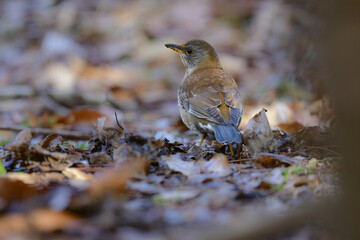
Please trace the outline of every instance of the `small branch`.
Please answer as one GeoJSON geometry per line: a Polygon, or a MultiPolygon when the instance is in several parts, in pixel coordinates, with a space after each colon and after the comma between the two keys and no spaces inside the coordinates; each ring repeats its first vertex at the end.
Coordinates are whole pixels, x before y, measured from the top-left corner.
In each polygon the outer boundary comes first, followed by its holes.
{"type": "Polygon", "coordinates": [[[296,154],[300,152],[302,152],[314,150],[316,149],[326,151],[331,153],[340,157],[342,156],[341,154],[328,148],[329,147],[338,147],[336,146],[306,146],[301,149],[293,152],[288,153],[288,155],[291,155],[296,154]]]}
{"type": "MultiPolygon", "coordinates": [[[[90,131],[88,132],[73,131],[58,129],[38,128],[30,128],[31,133],[34,135],[43,135],[56,134],[66,138],[72,139],[85,140],[90,139],[92,135],[90,131]]],[[[0,130],[5,131],[14,131],[19,132],[26,129],[27,128],[19,127],[0,127],[0,130]]]]}
{"type": "Polygon", "coordinates": [[[117,114],[115,111],[115,116],[116,122],[119,128],[123,130],[124,131],[124,135],[127,136],[129,135],[127,130],[125,126],[122,122],[118,120],[117,114]]]}

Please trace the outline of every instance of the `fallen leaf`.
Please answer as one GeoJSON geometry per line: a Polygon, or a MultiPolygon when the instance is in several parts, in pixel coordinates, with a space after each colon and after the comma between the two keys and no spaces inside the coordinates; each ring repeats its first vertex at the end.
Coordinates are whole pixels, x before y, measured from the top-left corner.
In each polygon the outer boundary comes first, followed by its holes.
{"type": "Polygon", "coordinates": [[[32,149],[33,152],[43,155],[50,163],[52,168],[55,170],[61,171],[67,167],[71,166],[74,162],[81,160],[82,158],[81,154],[71,154],[59,152],[51,152],[43,148],[38,144],[35,144],[32,149]]]}
{"type": "Polygon", "coordinates": [[[290,165],[299,163],[300,162],[295,159],[284,155],[282,155],[271,153],[256,153],[253,157],[265,167],[268,168],[274,168],[279,166],[283,164],[290,165]]]}
{"type": "Polygon", "coordinates": [[[195,163],[194,161],[185,161],[178,158],[172,157],[167,157],[165,162],[169,168],[174,171],[179,172],[188,177],[193,177],[202,173],[205,174],[211,174],[212,177],[222,177],[227,176],[231,174],[230,166],[228,160],[226,156],[222,154],[216,154],[213,158],[208,161],[202,160],[195,163]]]}
{"type": "Polygon", "coordinates": [[[263,109],[251,119],[249,121],[243,132],[243,137],[245,145],[246,145],[251,153],[260,152],[265,152],[269,151],[269,147],[270,143],[273,139],[273,134],[269,123],[266,115],[266,111],[267,110],[263,109]]]}
{"type": "Polygon", "coordinates": [[[46,149],[52,141],[58,137],[60,137],[60,138],[62,137],[57,134],[53,133],[54,134],[50,134],[48,135],[42,140],[38,143],[42,148],[46,149]]]}
{"type": "Polygon", "coordinates": [[[60,173],[55,172],[41,173],[29,173],[15,172],[11,172],[6,174],[6,177],[13,180],[17,180],[21,181],[26,184],[37,186],[46,186],[50,183],[56,182],[57,183],[61,182],[64,178],[64,176],[60,173]]]}
{"type": "Polygon", "coordinates": [[[165,160],[165,162],[169,169],[173,170],[174,171],[179,172],[188,177],[192,176],[192,175],[196,174],[197,170],[196,171],[195,163],[192,161],[184,161],[178,158],[172,157],[167,157],[165,160]]]}
{"type": "Polygon", "coordinates": [[[90,158],[89,163],[92,164],[105,164],[112,163],[113,161],[113,160],[107,153],[103,152],[96,152],[91,154],[90,153],[90,158]]]}
{"type": "Polygon", "coordinates": [[[208,173],[212,173],[219,177],[223,177],[227,176],[231,174],[230,163],[229,165],[228,158],[223,154],[218,154],[214,155],[212,159],[211,159],[207,162],[204,163],[201,169],[205,172],[208,173]]]}
{"type": "Polygon", "coordinates": [[[98,111],[88,108],[82,108],[84,109],[75,110],[71,111],[67,116],[62,117],[58,119],[58,123],[61,123],[72,126],[81,125],[86,125],[90,126],[100,118],[104,117],[104,114],[98,111]]]}
{"type": "Polygon", "coordinates": [[[51,209],[44,208],[42,209],[37,209],[30,212],[29,216],[29,220],[33,225],[37,231],[44,232],[50,232],[58,230],[62,230],[64,229],[73,227],[75,225],[73,225],[75,221],[80,219],[79,217],[73,214],[66,212],[61,212],[55,211],[51,209]]]}
{"type": "Polygon", "coordinates": [[[86,173],[82,171],[77,168],[65,168],[62,172],[67,178],[72,179],[83,181],[91,181],[89,180],[93,179],[93,175],[89,174],[86,173]]]}
{"type": "Polygon", "coordinates": [[[13,179],[9,178],[8,179],[6,174],[4,177],[0,177],[0,195],[1,199],[2,199],[9,202],[19,200],[21,200],[33,197],[41,194],[45,191],[44,190],[40,190],[38,189],[34,186],[29,185],[20,180],[13,179]]]}
{"type": "Polygon", "coordinates": [[[255,161],[260,163],[263,167],[268,168],[273,168],[278,167],[282,165],[280,161],[278,161],[275,157],[271,156],[259,155],[260,156],[255,156],[255,161]]]}
{"type": "Polygon", "coordinates": [[[203,149],[199,147],[194,144],[187,150],[187,153],[193,156],[197,159],[201,159],[205,157],[206,155],[206,151],[203,149]]]}
{"type": "Polygon", "coordinates": [[[144,157],[140,158],[127,161],[122,162],[114,167],[105,169],[103,172],[99,172],[99,174],[93,178],[90,184],[89,190],[91,195],[99,196],[105,193],[110,192],[124,192],[126,185],[126,183],[134,174],[145,171],[146,162],[144,157]]]}
{"type": "Polygon", "coordinates": [[[9,151],[22,152],[27,151],[29,147],[32,137],[31,131],[28,127],[27,129],[20,131],[17,135],[13,142],[5,146],[5,149],[9,151]]]}
{"type": "Polygon", "coordinates": [[[311,158],[313,159],[310,159],[308,163],[308,167],[311,168],[315,169],[316,168],[318,164],[318,160],[315,158],[311,158]]]}
{"type": "Polygon", "coordinates": [[[18,213],[12,213],[0,217],[0,235],[1,239],[5,239],[9,238],[12,234],[23,234],[30,231],[30,227],[28,222],[24,214],[18,213]]]}
{"type": "Polygon", "coordinates": [[[278,124],[278,127],[283,130],[284,130],[289,133],[297,132],[298,131],[305,127],[301,124],[297,122],[293,122],[291,123],[282,123],[278,124]]]}
{"type": "Polygon", "coordinates": [[[80,219],[79,217],[73,214],[65,212],[59,212],[46,208],[33,210],[28,214],[11,213],[0,217],[0,236],[7,236],[11,234],[18,233],[29,233],[34,231],[43,232],[51,232],[59,230],[63,230],[74,226],[74,222],[80,219]]]}
{"type": "Polygon", "coordinates": [[[143,193],[148,194],[153,194],[161,192],[166,190],[164,188],[158,185],[152,184],[154,183],[150,183],[143,181],[133,181],[129,180],[128,182],[127,180],[127,188],[143,193]]]}
{"type": "Polygon", "coordinates": [[[45,149],[38,144],[36,144],[33,146],[33,150],[38,153],[47,157],[49,157],[56,160],[61,161],[65,161],[77,157],[76,155],[72,155],[65,153],[55,152],[51,152],[45,149]]]}
{"type": "Polygon", "coordinates": [[[192,199],[199,195],[199,192],[195,190],[191,189],[187,190],[183,189],[185,190],[177,190],[169,191],[165,191],[161,193],[154,195],[152,199],[154,200],[152,201],[156,203],[169,202],[178,202],[187,200],[192,199]]]}

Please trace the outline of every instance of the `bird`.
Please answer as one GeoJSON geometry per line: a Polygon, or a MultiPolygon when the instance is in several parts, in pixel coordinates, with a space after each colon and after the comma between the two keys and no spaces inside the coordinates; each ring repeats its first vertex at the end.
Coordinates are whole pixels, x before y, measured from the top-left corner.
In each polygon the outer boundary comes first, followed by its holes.
{"type": "Polygon", "coordinates": [[[223,70],[218,57],[214,49],[210,44],[203,40],[194,39],[180,45],[174,44],[165,44],[166,47],[175,51],[180,54],[181,59],[186,68],[185,75],[180,85],[178,92],[178,104],[182,121],[191,130],[199,134],[202,138],[199,145],[200,149],[204,139],[215,140],[223,144],[228,144],[231,154],[234,155],[232,145],[233,143],[240,144],[242,140],[238,127],[241,121],[243,113],[243,106],[237,84],[231,76],[223,70]]]}

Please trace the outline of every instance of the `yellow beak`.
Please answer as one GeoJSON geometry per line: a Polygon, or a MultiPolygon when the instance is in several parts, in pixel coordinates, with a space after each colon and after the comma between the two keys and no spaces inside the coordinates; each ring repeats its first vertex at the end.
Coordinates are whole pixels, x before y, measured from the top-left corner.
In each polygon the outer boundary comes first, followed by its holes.
{"type": "Polygon", "coordinates": [[[171,44],[165,44],[165,47],[169,48],[179,53],[184,54],[183,47],[181,45],[171,44]]]}

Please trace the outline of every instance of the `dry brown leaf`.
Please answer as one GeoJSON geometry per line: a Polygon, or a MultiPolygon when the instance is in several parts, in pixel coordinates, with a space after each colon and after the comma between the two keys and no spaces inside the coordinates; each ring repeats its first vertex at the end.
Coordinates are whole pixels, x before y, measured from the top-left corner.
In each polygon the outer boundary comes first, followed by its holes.
{"type": "Polygon", "coordinates": [[[301,124],[297,122],[292,122],[294,123],[282,123],[278,124],[278,127],[283,130],[284,130],[289,133],[297,132],[298,131],[305,127],[301,124]]]}
{"type": "Polygon", "coordinates": [[[17,234],[23,234],[29,231],[30,229],[29,223],[28,223],[24,214],[18,213],[12,213],[0,217],[0,238],[5,239],[16,233],[17,234]]]}
{"type": "Polygon", "coordinates": [[[198,162],[190,161],[184,161],[178,158],[172,157],[167,157],[165,163],[167,164],[168,168],[174,171],[179,172],[186,176],[190,178],[202,173],[206,174],[210,174],[214,177],[223,177],[231,174],[230,166],[228,160],[226,156],[222,154],[216,154],[211,160],[207,161],[203,160],[199,160],[198,162]]]}
{"type": "Polygon", "coordinates": [[[6,146],[6,150],[19,152],[23,152],[28,150],[32,137],[31,131],[29,128],[19,132],[13,142],[12,142],[6,146]]]}
{"type": "Polygon", "coordinates": [[[38,209],[31,211],[28,215],[16,213],[14,213],[3,216],[0,217],[0,236],[8,236],[15,233],[27,233],[32,232],[35,230],[41,232],[51,232],[68,228],[73,227],[74,222],[80,218],[73,214],[65,212],[59,212],[49,209],[43,208],[45,209],[38,209]]]}
{"type": "Polygon", "coordinates": [[[57,134],[53,133],[48,135],[38,143],[42,148],[46,149],[52,141],[58,137],[62,137],[57,134]]]}
{"type": "Polygon", "coordinates": [[[82,171],[77,168],[65,168],[62,172],[67,178],[72,179],[84,181],[91,181],[89,180],[93,179],[93,175],[89,174],[86,173],[82,171]]]}
{"type": "Polygon", "coordinates": [[[121,126],[120,125],[121,129],[110,127],[105,127],[106,119],[105,115],[102,117],[97,119],[97,121],[93,128],[92,133],[92,140],[89,142],[96,142],[96,140],[102,141],[104,145],[105,144],[109,141],[111,142],[116,141],[125,133],[126,133],[125,127],[121,126]]]}
{"type": "Polygon", "coordinates": [[[27,116],[27,119],[29,123],[32,128],[53,128],[51,129],[59,128],[63,127],[63,124],[58,125],[58,121],[61,117],[57,114],[50,113],[46,111],[41,114],[42,115],[37,115],[32,112],[28,110],[25,111],[25,112],[27,116]]]}
{"type": "Polygon", "coordinates": [[[215,154],[214,157],[207,162],[205,162],[201,169],[205,172],[208,173],[212,173],[219,177],[223,177],[227,176],[231,174],[230,163],[229,165],[228,158],[223,154],[215,154]]]}
{"type": "Polygon", "coordinates": [[[299,163],[296,159],[288,157],[288,156],[270,153],[258,153],[254,156],[256,160],[256,161],[260,162],[262,166],[266,167],[267,168],[274,168],[279,166],[283,164],[284,163],[288,165],[297,164],[299,163]]]}
{"type": "Polygon", "coordinates": [[[80,154],[74,155],[76,154],[72,154],[57,152],[51,152],[43,148],[38,144],[35,144],[32,149],[37,153],[43,155],[50,163],[52,168],[55,170],[61,171],[67,167],[71,166],[75,161],[81,160],[82,156],[80,154]]]}
{"type": "Polygon", "coordinates": [[[98,111],[88,108],[82,108],[84,109],[74,110],[71,112],[66,116],[58,119],[58,123],[62,123],[66,125],[74,126],[80,124],[80,125],[84,124],[88,124],[90,126],[100,118],[104,116],[104,114],[98,111]]]}
{"type": "Polygon", "coordinates": [[[194,189],[187,189],[189,190],[184,189],[182,190],[164,191],[164,192],[157,194],[152,198],[156,201],[158,199],[162,201],[171,202],[178,202],[187,200],[192,199],[199,195],[199,191],[198,191],[194,189]]]}
{"type": "Polygon", "coordinates": [[[40,190],[33,186],[27,184],[22,181],[9,178],[7,178],[8,173],[5,177],[0,177],[0,196],[1,198],[7,200],[5,201],[21,200],[36,196],[41,194],[45,191],[44,190],[40,190]]]}
{"type": "Polygon", "coordinates": [[[206,155],[206,151],[203,149],[199,147],[194,144],[187,150],[188,155],[189,154],[195,156],[196,159],[201,159],[205,157],[206,155]]]}
{"type": "Polygon", "coordinates": [[[110,192],[123,192],[125,189],[127,180],[131,179],[134,174],[144,171],[146,166],[146,161],[144,157],[134,159],[130,161],[126,161],[122,162],[114,167],[108,168],[101,172],[90,182],[90,186],[89,190],[91,195],[99,196],[105,193],[110,192]]]}
{"type": "Polygon", "coordinates": [[[33,150],[40,154],[45,155],[43,156],[49,157],[56,160],[61,161],[63,161],[77,157],[75,156],[77,155],[72,155],[65,153],[55,152],[51,152],[45,149],[38,144],[36,144],[33,146],[33,150]]]}
{"type": "Polygon", "coordinates": [[[179,172],[188,177],[189,177],[197,173],[197,167],[195,166],[195,162],[191,161],[184,161],[178,158],[172,157],[167,157],[165,163],[167,164],[168,168],[174,171],[179,172]]]}
{"type": "Polygon", "coordinates": [[[93,136],[100,139],[102,141],[106,139],[105,126],[106,117],[103,116],[103,117],[98,118],[93,129],[93,136]]]}
{"type": "Polygon", "coordinates": [[[73,214],[66,212],[61,212],[55,211],[51,209],[43,208],[45,209],[37,209],[30,212],[29,217],[29,221],[34,225],[35,229],[41,232],[49,232],[66,229],[67,228],[73,227],[75,221],[80,219],[79,217],[73,214]]]}
{"type": "Polygon", "coordinates": [[[130,159],[136,159],[140,157],[140,153],[138,152],[133,151],[132,147],[128,144],[119,144],[119,146],[113,150],[113,158],[114,162],[119,163],[128,161],[130,159]]]}
{"type": "Polygon", "coordinates": [[[278,161],[275,157],[271,156],[270,156],[261,155],[256,157],[256,161],[260,163],[263,167],[268,168],[273,168],[278,167],[282,165],[280,161],[278,161]]]}
{"type": "Polygon", "coordinates": [[[98,152],[90,154],[90,158],[89,163],[92,164],[107,164],[113,162],[113,160],[107,153],[103,152],[98,152]]]}
{"type": "Polygon", "coordinates": [[[248,147],[249,151],[253,153],[258,152],[265,152],[269,151],[269,145],[273,138],[273,134],[269,123],[266,115],[266,111],[267,110],[263,109],[251,119],[249,121],[243,132],[243,138],[246,146],[248,147]]]}
{"type": "Polygon", "coordinates": [[[46,186],[50,183],[53,182],[57,182],[55,183],[61,182],[64,178],[64,176],[60,173],[55,172],[43,173],[25,173],[11,172],[6,174],[6,175],[9,179],[22,181],[23,183],[32,185],[37,186],[46,186]]]}

